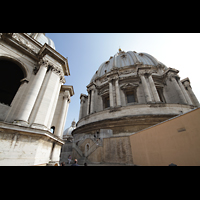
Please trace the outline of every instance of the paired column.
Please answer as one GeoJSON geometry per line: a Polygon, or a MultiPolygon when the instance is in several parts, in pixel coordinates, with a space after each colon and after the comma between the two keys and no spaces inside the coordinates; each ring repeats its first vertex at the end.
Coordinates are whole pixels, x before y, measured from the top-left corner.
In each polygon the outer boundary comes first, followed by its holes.
{"type": "Polygon", "coordinates": [[[87,115],[91,114],[90,113],[90,92],[88,92],[88,97],[87,110],[87,115]]]}
{"type": "Polygon", "coordinates": [[[58,90],[60,90],[60,86],[61,86],[59,83],[60,79],[59,75],[57,75],[53,70],[53,66],[51,71],[51,68],[48,72],[41,90],[41,92],[38,98],[38,103],[37,101],[38,108],[35,114],[34,113],[33,121],[31,127],[36,128],[38,128],[46,130],[50,129],[50,127],[48,127],[48,122],[51,117],[51,115],[54,113],[51,113],[53,107],[54,101],[57,91],[58,90]]]}
{"type": "Polygon", "coordinates": [[[94,89],[92,89],[91,92],[91,100],[90,111],[91,115],[94,111],[94,89]]]}
{"type": "Polygon", "coordinates": [[[152,100],[149,89],[147,83],[145,76],[144,78],[144,73],[139,72],[141,73],[139,73],[140,76],[144,91],[146,100],[148,104],[149,103],[153,101],[152,100]]]}
{"type": "Polygon", "coordinates": [[[28,83],[31,85],[29,89],[25,99],[23,103],[23,110],[20,110],[18,114],[17,118],[14,123],[18,124],[22,124],[26,125],[27,124],[28,126],[28,120],[34,105],[38,95],[41,87],[47,70],[48,62],[49,61],[45,60],[42,59],[39,63],[40,67],[39,70],[36,75],[32,83],[28,83]]]}

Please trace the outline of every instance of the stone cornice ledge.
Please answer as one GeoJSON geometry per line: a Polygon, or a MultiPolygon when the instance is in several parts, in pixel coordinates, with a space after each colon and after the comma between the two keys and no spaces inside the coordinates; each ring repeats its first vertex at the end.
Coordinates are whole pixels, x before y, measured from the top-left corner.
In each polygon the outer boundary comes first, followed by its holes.
{"type": "Polygon", "coordinates": [[[47,137],[55,142],[55,141],[61,144],[62,146],[64,143],[64,141],[60,138],[57,136],[53,134],[48,131],[43,130],[29,127],[26,127],[18,125],[14,125],[10,123],[2,122],[0,122],[0,132],[2,132],[2,129],[6,129],[11,131],[15,133],[17,132],[15,131],[17,131],[22,134],[29,134],[40,135],[46,137],[47,137]]]}
{"type": "Polygon", "coordinates": [[[65,75],[68,76],[70,75],[70,72],[67,58],[65,58],[55,50],[47,44],[45,43],[38,53],[38,54],[40,57],[44,57],[47,54],[51,56],[61,64],[63,68],[64,72],[65,75]]]}

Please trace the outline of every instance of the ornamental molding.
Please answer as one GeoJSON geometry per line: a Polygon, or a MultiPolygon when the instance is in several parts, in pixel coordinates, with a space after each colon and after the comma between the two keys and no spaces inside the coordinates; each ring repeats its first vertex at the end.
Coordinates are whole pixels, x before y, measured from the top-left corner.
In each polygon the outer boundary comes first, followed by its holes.
{"type": "Polygon", "coordinates": [[[66,82],[65,79],[64,74],[62,68],[59,67],[54,64],[50,61],[45,58],[42,58],[38,63],[38,64],[33,70],[34,74],[36,75],[41,66],[46,67],[47,67],[47,72],[50,71],[54,72],[56,74],[60,77],[60,82],[64,84],[66,82]]]}
{"type": "Polygon", "coordinates": [[[33,70],[33,73],[36,75],[39,70],[41,66],[48,67],[49,61],[47,59],[43,58],[39,60],[38,65],[35,66],[33,70]]]}
{"type": "Polygon", "coordinates": [[[99,91],[98,95],[105,96],[103,95],[108,95],[109,93],[109,88],[103,88],[103,89],[99,91]]]}
{"type": "Polygon", "coordinates": [[[136,72],[136,69],[127,69],[129,70],[119,71],[119,75],[126,74],[124,75],[136,72]]]}
{"type": "Polygon", "coordinates": [[[140,85],[131,83],[125,83],[127,84],[123,84],[120,88],[123,90],[133,89],[138,87],[140,85]]]}
{"type": "Polygon", "coordinates": [[[13,33],[12,35],[12,39],[13,37],[16,42],[17,40],[17,43],[21,45],[27,49],[28,50],[33,52],[37,54],[39,52],[39,48],[37,48],[26,39],[22,36],[16,33],[13,33]]]}

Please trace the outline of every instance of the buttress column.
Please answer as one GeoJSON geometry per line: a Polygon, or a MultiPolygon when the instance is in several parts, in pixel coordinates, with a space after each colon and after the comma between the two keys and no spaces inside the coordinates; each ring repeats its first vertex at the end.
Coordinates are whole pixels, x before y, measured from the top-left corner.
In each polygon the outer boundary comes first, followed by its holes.
{"type": "Polygon", "coordinates": [[[138,73],[141,79],[142,84],[145,96],[145,98],[147,102],[148,103],[152,102],[152,101],[149,89],[145,76],[144,77],[145,71],[140,70],[139,73],[138,73]]]}

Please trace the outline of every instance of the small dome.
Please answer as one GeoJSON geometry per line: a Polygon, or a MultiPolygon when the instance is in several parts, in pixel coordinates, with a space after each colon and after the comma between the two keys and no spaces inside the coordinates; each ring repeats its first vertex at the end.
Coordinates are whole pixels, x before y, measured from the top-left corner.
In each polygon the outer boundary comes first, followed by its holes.
{"type": "Polygon", "coordinates": [[[145,53],[138,53],[134,51],[131,51],[125,52],[120,49],[119,48],[119,52],[112,57],[112,55],[109,60],[101,64],[99,68],[94,75],[91,80],[91,82],[95,80],[98,77],[100,77],[112,70],[112,69],[117,67],[118,68],[129,66],[137,64],[141,64],[148,65],[156,66],[159,64],[163,66],[165,68],[167,68],[164,64],[160,62],[155,58],[149,54],[145,53]]]}
{"type": "Polygon", "coordinates": [[[39,42],[43,45],[46,43],[54,49],[55,49],[55,47],[54,43],[51,39],[46,36],[45,37],[45,33],[26,33],[29,35],[33,38],[39,42]]]}
{"type": "Polygon", "coordinates": [[[71,126],[64,131],[63,136],[71,136],[72,131],[76,128],[76,124],[75,120],[73,121],[72,122],[71,126]]]}

